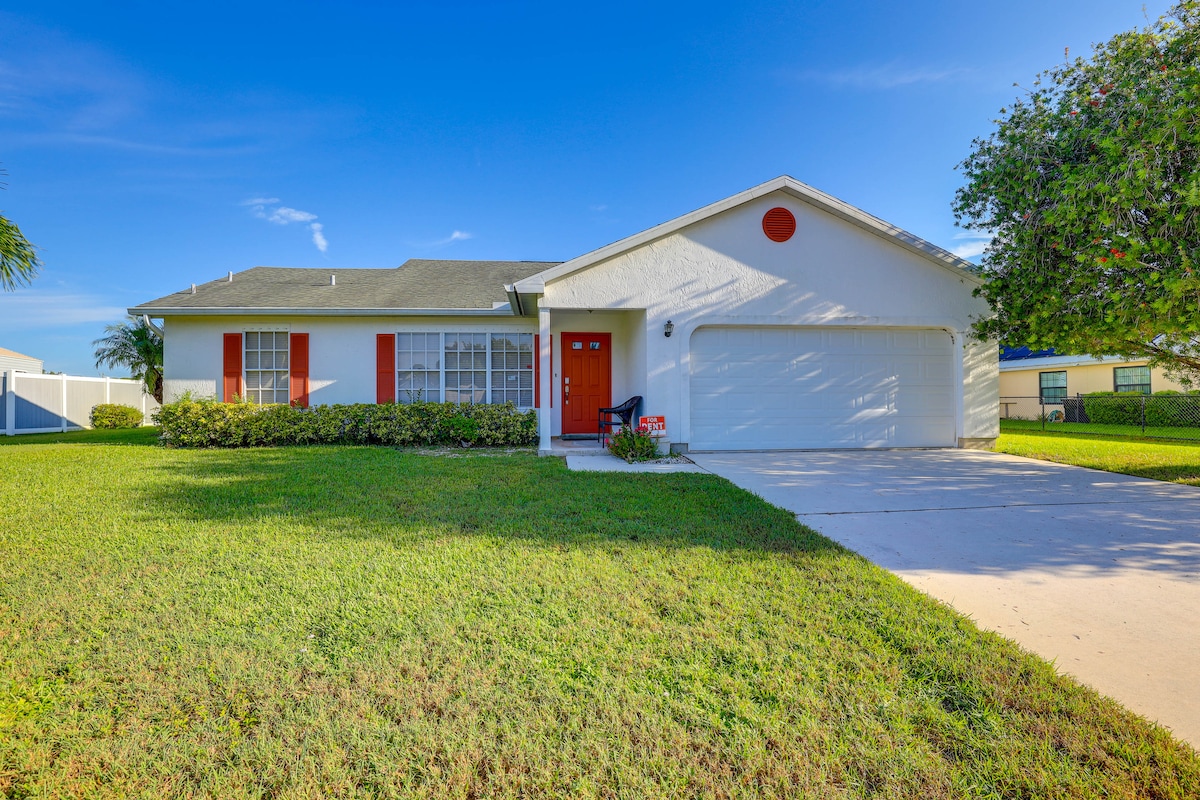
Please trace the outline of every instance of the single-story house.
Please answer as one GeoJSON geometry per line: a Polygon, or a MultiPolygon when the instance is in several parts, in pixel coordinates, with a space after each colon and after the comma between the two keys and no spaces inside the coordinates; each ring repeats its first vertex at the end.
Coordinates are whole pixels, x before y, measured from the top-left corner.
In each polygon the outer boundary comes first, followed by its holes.
{"type": "Polygon", "coordinates": [[[967,261],[789,177],[784,176],[563,263],[411,260],[394,269],[309,269],[256,267],[136,306],[129,313],[160,319],[165,333],[165,389],[168,400],[187,391],[197,396],[304,404],[413,401],[504,402],[539,410],[541,450],[550,451],[553,437],[596,435],[598,409],[642,395],[641,414],[666,417],[666,440],[677,450],[981,446],[997,437],[997,346],[969,338],[971,321],[989,310],[971,291],[981,282],[967,261]]]}
{"type": "Polygon", "coordinates": [[[29,373],[42,374],[43,370],[43,361],[5,348],[0,348],[0,374],[10,370],[29,373]]]}
{"type": "Polygon", "coordinates": [[[1115,356],[1103,357],[1062,355],[1051,349],[1034,351],[1027,347],[1002,347],[999,356],[1001,417],[1034,417],[1045,405],[1060,406],[1063,399],[1094,392],[1135,391],[1145,394],[1167,390],[1183,391],[1187,389],[1159,368],[1149,366],[1147,360],[1129,360],[1115,356]]]}

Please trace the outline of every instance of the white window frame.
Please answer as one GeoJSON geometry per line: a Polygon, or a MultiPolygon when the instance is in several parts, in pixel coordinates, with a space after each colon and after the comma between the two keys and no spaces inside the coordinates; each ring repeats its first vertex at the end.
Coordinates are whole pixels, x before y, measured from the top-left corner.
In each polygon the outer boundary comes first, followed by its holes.
{"type": "Polygon", "coordinates": [[[417,331],[398,331],[396,335],[396,380],[397,384],[396,397],[398,403],[405,404],[423,401],[440,402],[444,396],[444,360],[443,337],[440,332],[417,331]],[[406,373],[427,375],[436,374],[436,387],[427,386],[420,388],[404,387],[400,386],[401,375],[406,373]],[[436,354],[435,368],[430,368],[426,362],[422,362],[422,367],[418,369],[412,364],[401,367],[401,354],[405,353],[410,356],[419,353],[426,357],[431,352],[436,354]],[[412,337],[419,336],[424,337],[423,346],[420,350],[412,348],[412,338],[407,339],[409,346],[407,350],[401,350],[402,337],[412,337]],[[432,337],[436,343],[435,349],[430,350],[429,342],[432,337]],[[437,392],[437,397],[427,395],[427,391],[437,392]]]}
{"type": "MultiPolygon", "coordinates": [[[[472,404],[501,404],[506,400],[508,391],[516,391],[519,402],[522,391],[528,392],[529,404],[513,403],[518,408],[524,410],[536,408],[538,390],[534,379],[537,355],[533,346],[535,332],[486,328],[468,329],[449,330],[408,329],[396,331],[396,380],[395,387],[397,402],[406,404],[417,400],[409,395],[413,390],[400,386],[401,373],[420,371],[400,366],[400,336],[413,334],[436,335],[439,346],[438,375],[438,390],[441,402],[466,402],[472,404]],[[476,367],[473,358],[471,367],[465,370],[459,365],[452,368],[447,364],[451,351],[446,350],[449,340],[464,336],[483,337],[483,368],[476,367]],[[483,372],[483,388],[475,387],[474,392],[482,391],[483,399],[450,399],[450,392],[473,391],[447,386],[448,374],[483,372]],[[511,390],[506,386],[496,386],[495,375],[519,374],[526,370],[530,373],[529,387],[522,389],[519,376],[517,389],[511,390]],[[511,352],[507,349],[497,351],[493,349],[494,339],[506,339],[515,341],[517,367],[509,368],[506,363],[511,352]],[[529,355],[527,368],[521,365],[521,337],[527,337],[529,355]],[[505,399],[494,403],[496,392],[505,392],[505,399]],[[495,369],[496,355],[502,355],[504,363],[495,369]]],[[[461,355],[463,351],[452,351],[461,355]]],[[[431,400],[428,396],[420,400],[431,400]]],[[[423,370],[430,373],[436,370],[423,370]]]]}
{"type": "Polygon", "coordinates": [[[245,399],[258,404],[288,404],[290,400],[291,355],[290,350],[290,334],[287,329],[271,328],[262,328],[243,331],[242,353],[243,393],[245,399]],[[273,374],[273,385],[269,390],[259,387],[251,388],[250,373],[257,374],[260,385],[262,374],[273,374]],[[261,345],[261,337],[265,334],[272,334],[272,346],[270,350],[262,350],[261,345]],[[272,353],[272,366],[266,369],[261,366],[263,353],[272,353]],[[284,367],[276,366],[276,353],[284,353],[284,367]],[[263,391],[270,391],[273,397],[268,401],[262,400],[263,391]],[[282,334],[284,345],[282,349],[278,346],[278,338],[282,334]],[[251,337],[255,337],[256,348],[250,350],[251,337]],[[284,377],[282,387],[278,385],[278,377],[281,373],[284,377]],[[255,355],[255,367],[250,366],[252,351],[255,355]],[[281,392],[284,399],[279,399],[281,392]]]}

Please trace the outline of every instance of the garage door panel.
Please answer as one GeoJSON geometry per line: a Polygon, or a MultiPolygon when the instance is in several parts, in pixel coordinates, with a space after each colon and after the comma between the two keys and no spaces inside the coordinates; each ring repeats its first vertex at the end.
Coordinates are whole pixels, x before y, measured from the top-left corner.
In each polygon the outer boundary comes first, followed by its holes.
{"type": "Polygon", "coordinates": [[[698,329],[691,341],[691,446],[695,449],[773,449],[839,447],[953,446],[954,442],[955,393],[952,343],[945,331],[929,330],[841,328],[731,327],[698,329]]]}

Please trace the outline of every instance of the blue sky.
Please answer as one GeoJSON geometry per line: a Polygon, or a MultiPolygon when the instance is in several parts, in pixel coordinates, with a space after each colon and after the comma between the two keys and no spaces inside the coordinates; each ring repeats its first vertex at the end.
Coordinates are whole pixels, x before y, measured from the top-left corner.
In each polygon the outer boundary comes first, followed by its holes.
{"type": "Polygon", "coordinates": [[[0,293],[0,346],[42,358],[49,370],[96,375],[91,343],[131,305],[256,265],[392,268],[409,258],[566,260],[785,173],[944,247],[972,255],[980,245],[954,226],[950,205],[960,178],[954,168],[997,114],[1036,73],[1111,36],[1161,16],[1171,3],[1134,0],[1009,0],[877,2],[499,3],[316,3],[0,2],[0,164],[8,173],[0,207],[40,249],[45,268],[30,287],[0,293]]]}

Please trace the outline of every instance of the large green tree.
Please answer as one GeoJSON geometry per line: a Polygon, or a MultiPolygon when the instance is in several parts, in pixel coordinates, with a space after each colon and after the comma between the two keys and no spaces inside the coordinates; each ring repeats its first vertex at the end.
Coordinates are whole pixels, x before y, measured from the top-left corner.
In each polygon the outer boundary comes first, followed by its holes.
{"type": "Polygon", "coordinates": [[[142,319],[130,316],[127,321],[108,325],[105,329],[107,335],[93,342],[96,366],[118,367],[123,366],[129,369],[132,377],[143,382],[147,390],[161,404],[163,400],[163,342],[161,336],[142,319]]]}
{"type": "Polygon", "coordinates": [[[1039,75],[1035,84],[999,116],[994,133],[973,143],[973,151],[959,166],[967,180],[956,196],[954,212],[961,225],[993,235],[980,266],[987,283],[978,291],[991,305],[995,316],[976,322],[976,333],[1016,346],[1053,347],[1063,353],[1147,358],[1183,378],[1200,379],[1200,1],[1185,0],[1147,29],[1124,32],[1097,46],[1090,58],[1076,58],[1039,75]]]}
{"type": "MultiPolygon", "coordinates": [[[[16,225],[0,212],[0,288],[10,291],[29,282],[40,267],[40,261],[33,246],[25,237],[16,225]]],[[[5,175],[4,171],[0,169],[0,176],[5,175]]],[[[0,182],[0,189],[5,186],[0,182]]]]}

